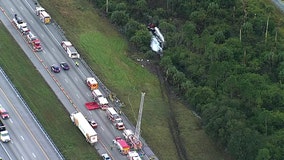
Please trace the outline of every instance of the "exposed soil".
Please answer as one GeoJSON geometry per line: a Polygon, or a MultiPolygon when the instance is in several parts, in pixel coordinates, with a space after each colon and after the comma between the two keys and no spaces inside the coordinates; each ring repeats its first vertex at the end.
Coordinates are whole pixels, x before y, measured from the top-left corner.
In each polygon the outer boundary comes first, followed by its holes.
{"type": "Polygon", "coordinates": [[[158,55],[153,58],[154,59],[148,60],[150,59],[141,59],[137,58],[136,61],[142,66],[140,67],[144,67],[152,73],[156,75],[159,80],[162,94],[168,103],[169,108],[170,110],[169,112],[170,118],[168,122],[169,124],[172,136],[173,139],[177,150],[178,155],[180,160],[189,160],[188,154],[187,154],[185,146],[183,144],[181,139],[179,135],[180,135],[179,126],[177,121],[176,120],[175,111],[172,109],[175,107],[171,107],[172,105],[172,99],[176,96],[170,89],[170,85],[164,79],[164,77],[159,66],[160,56],[158,55]]]}

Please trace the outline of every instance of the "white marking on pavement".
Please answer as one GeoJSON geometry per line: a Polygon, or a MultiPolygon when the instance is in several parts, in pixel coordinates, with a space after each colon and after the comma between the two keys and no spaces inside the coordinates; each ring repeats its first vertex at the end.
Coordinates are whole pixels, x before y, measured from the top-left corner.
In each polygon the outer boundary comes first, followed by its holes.
{"type": "Polygon", "coordinates": [[[24,137],[22,136],[21,137],[24,141],[24,137]]]}

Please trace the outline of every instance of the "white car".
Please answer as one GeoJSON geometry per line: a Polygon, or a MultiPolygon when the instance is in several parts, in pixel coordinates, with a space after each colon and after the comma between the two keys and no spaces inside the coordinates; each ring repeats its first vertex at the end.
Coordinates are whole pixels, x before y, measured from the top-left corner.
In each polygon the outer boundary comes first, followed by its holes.
{"type": "Polygon", "coordinates": [[[3,131],[1,131],[0,134],[0,138],[2,142],[6,143],[11,141],[9,134],[7,130],[3,131]]]}
{"type": "Polygon", "coordinates": [[[104,160],[111,160],[111,159],[107,153],[105,153],[101,155],[103,159],[104,160]]]}

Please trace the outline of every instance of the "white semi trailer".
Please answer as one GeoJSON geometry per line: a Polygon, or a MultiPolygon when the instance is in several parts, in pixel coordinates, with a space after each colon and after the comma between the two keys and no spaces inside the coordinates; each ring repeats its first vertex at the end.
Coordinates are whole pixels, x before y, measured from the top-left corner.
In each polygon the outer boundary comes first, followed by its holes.
{"type": "Polygon", "coordinates": [[[97,134],[93,128],[91,126],[84,116],[81,112],[75,112],[70,115],[70,117],[72,121],[79,129],[85,137],[87,142],[91,144],[92,145],[93,145],[98,141],[97,134]]]}

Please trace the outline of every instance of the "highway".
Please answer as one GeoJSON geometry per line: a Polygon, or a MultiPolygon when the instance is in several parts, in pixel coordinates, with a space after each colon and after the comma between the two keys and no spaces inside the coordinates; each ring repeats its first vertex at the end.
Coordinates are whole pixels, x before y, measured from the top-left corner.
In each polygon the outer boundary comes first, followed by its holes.
{"type": "Polygon", "coordinates": [[[9,112],[10,118],[2,121],[5,125],[9,133],[12,142],[6,143],[1,142],[0,153],[1,157],[6,160],[10,159],[37,160],[43,160],[45,159],[50,160],[63,159],[63,157],[57,150],[54,145],[47,136],[33,114],[28,110],[28,108],[18,93],[11,84],[7,77],[1,69],[0,72],[0,104],[9,112]]]}
{"type": "MultiPolygon", "coordinates": [[[[95,146],[100,155],[101,154],[106,152],[110,154],[113,159],[119,160],[128,159],[119,153],[117,149],[111,150],[112,140],[117,136],[122,136],[122,132],[117,130],[108,120],[104,111],[100,110],[89,111],[85,108],[84,103],[92,101],[91,93],[84,81],[88,77],[95,76],[88,66],[82,61],[80,61],[80,67],[76,67],[74,61],[70,59],[60,45],[61,40],[67,40],[57,26],[53,23],[48,25],[44,25],[35,14],[34,11],[35,5],[33,0],[15,0],[11,1],[0,1],[0,5],[3,9],[0,18],[9,31],[41,74],[68,111],[70,113],[77,111],[81,112],[86,116],[90,118],[95,119],[99,126],[96,130],[98,134],[99,142],[95,146]],[[32,33],[33,33],[42,41],[43,51],[34,53],[24,39],[11,22],[15,13],[22,18],[27,23],[32,33]],[[49,67],[53,64],[58,64],[63,61],[66,62],[72,67],[69,71],[62,71],[57,74],[52,73],[49,67]]],[[[144,144],[147,155],[143,159],[149,159],[148,157],[155,155],[146,144],[144,144]]],[[[123,117],[126,127],[133,129],[133,125],[124,117],[123,117]]],[[[100,90],[106,93],[105,88],[100,87],[100,90]]],[[[100,86],[104,86],[101,83],[100,86]]]]}

